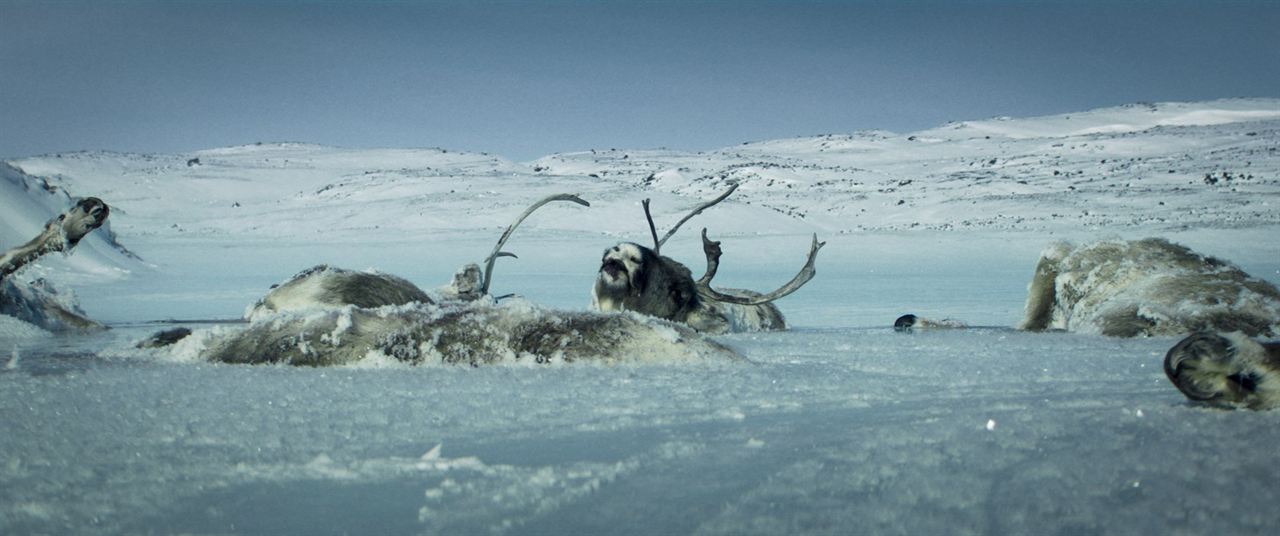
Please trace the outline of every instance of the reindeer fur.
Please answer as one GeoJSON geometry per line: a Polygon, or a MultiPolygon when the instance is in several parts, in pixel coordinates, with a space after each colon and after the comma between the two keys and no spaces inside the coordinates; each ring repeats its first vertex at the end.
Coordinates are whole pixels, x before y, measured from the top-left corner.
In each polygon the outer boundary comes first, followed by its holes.
{"type": "Polygon", "coordinates": [[[347,365],[368,359],[387,359],[414,365],[434,363],[476,365],[522,361],[541,363],[585,361],[682,361],[706,359],[742,359],[736,352],[683,326],[633,314],[552,311],[518,299],[498,303],[487,297],[472,301],[448,301],[365,308],[350,306],[306,313],[286,312],[258,320],[242,331],[209,337],[203,355],[210,361],[251,364],[274,363],[307,366],[347,365]]]}
{"type": "Polygon", "coordinates": [[[69,252],[89,233],[101,226],[109,216],[109,207],[99,199],[90,197],[81,200],[64,213],[48,222],[40,234],[25,244],[7,251],[0,256],[0,314],[10,315],[44,329],[55,331],[101,329],[102,325],[90,319],[80,309],[72,296],[58,290],[46,280],[40,279],[30,282],[20,282],[11,276],[44,255],[55,252],[69,252]]]}
{"type": "Polygon", "coordinates": [[[1168,378],[1190,400],[1227,408],[1270,409],[1280,407],[1280,342],[1260,343],[1239,332],[1200,332],[1183,339],[1170,349],[1164,361],[1164,370],[1168,378]]]}
{"type": "Polygon", "coordinates": [[[393,275],[377,272],[359,272],[319,264],[300,273],[284,283],[275,287],[245,315],[249,319],[277,312],[309,310],[314,308],[350,305],[368,308],[390,305],[400,305],[412,302],[432,303],[431,298],[415,285],[406,280],[393,275]]]}
{"type": "Polygon", "coordinates": [[[1230,263],[1198,254],[1183,246],[1155,238],[1135,241],[1109,241],[1078,247],[1065,243],[1054,244],[1043,252],[1029,287],[1025,318],[1019,327],[1026,330],[1037,331],[1054,329],[1122,337],[1178,335],[1208,329],[1227,332],[1239,331],[1251,336],[1280,334],[1280,290],[1270,283],[1250,276],[1230,263]]]}
{"type": "MultiPolygon", "coordinates": [[[[592,307],[601,311],[632,311],[688,325],[701,332],[716,334],[730,332],[776,330],[786,329],[785,319],[777,307],[770,303],[758,305],[744,305],[722,302],[699,295],[691,271],[684,265],[668,257],[659,255],[649,248],[630,242],[619,244],[606,250],[592,292],[592,307]]],[[[722,289],[723,293],[746,297],[760,295],[751,290],[722,289]]]]}

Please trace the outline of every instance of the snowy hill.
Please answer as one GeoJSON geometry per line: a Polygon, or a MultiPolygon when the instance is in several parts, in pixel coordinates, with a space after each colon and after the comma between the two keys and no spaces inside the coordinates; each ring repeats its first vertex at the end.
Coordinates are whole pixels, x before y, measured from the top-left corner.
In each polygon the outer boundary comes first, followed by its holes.
{"type": "MultiPolygon", "coordinates": [[[[440,149],[347,149],[294,143],[245,145],[177,155],[154,155],[83,152],[7,160],[3,201],[13,208],[0,231],[0,244],[21,244],[70,194],[101,197],[113,207],[110,224],[124,243],[150,262],[165,264],[166,245],[230,248],[248,244],[301,245],[395,243],[418,244],[442,237],[464,237],[467,244],[486,243],[530,200],[555,192],[575,192],[594,203],[589,211],[552,207],[528,222],[522,232],[596,238],[600,248],[617,239],[648,241],[640,200],[651,196],[658,226],[670,225],[698,201],[715,196],[733,181],[743,185],[731,199],[703,215],[678,237],[696,257],[696,227],[707,226],[713,236],[797,236],[812,233],[855,241],[901,233],[1009,233],[1040,246],[1053,237],[1156,236],[1216,229],[1259,229],[1280,225],[1280,99],[1238,99],[1198,103],[1142,104],[1038,118],[966,121],[906,135],[879,131],[756,142],[709,152],[610,149],[551,155],[527,163],[440,149]],[[45,190],[59,191],[60,201],[49,201],[45,190]]],[[[76,254],[69,273],[115,272],[138,268],[96,241],[76,254]]],[[[470,260],[484,247],[418,250],[413,264],[432,264],[422,256],[470,260]]],[[[403,254],[351,260],[360,266],[397,267],[403,254]]],[[[1238,247],[1210,238],[1211,253],[1238,257],[1238,247]]],[[[298,268],[275,268],[272,278],[326,258],[287,259],[298,268]]],[[[1280,253],[1280,243],[1248,244],[1280,253]]],[[[423,276],[440,281],[446,269],[423,276]]],[[[188,250],[187,257],[209,254],[188,250]]]]}
{"type": "Polygon", "coordinates": [[[851,232],[922,229],[1051,232],[1141,227],[1151,232],[1192,227],[1245,227],[1280,224],[1280,211],[1269,209],[1280,189],[1280,100],[1254,99],[1188,104],[1137,105],[1050,117],[962,122],[912,134],[872,132],[759,142],[703,153],[656,150],[608,150],[552,155],[522,165],[491,156],[432,150],[353,150],[297,144],[266,144],[216,149],[181,155],[145,155],[90,152],[15,159],[8,164],[76,195],[95,195],[122,209],[112,218],[117,230],[129,236],[224,235],[270,238],[305,237],[322,228],[331,237],[373,229],[414,233],[497,226],[512,207],[554,189],[576,191],[625,217],[574,218],[532,223],[548,229],[642,235],[643,222],[633,208],[639,198],[653,195],[658,213],[677,214],[696,199],[712,196],[733,180],[744,184],[721,212],[724,221],[753,221],[751,228],[724,224],[719,233],[851,232]]]}
{"type": "Polygon", "coordinates": [[[1141,227],[1153,233],[1190,226],[1239,227],[1280,224],[1280,212],[1266,209],[1280,188],[1280,130],[1280,100],[1232,100],[1207,103],[1131,106],[1063,116],[959,123],[918,133],[897,135],[881,131],[751,143],[706,154],[618,151],[549,156],[534,163],[549,174],[590,175],[633,183],[637,176],[646,188],[704,197],[730,179],[746,183],[735,197],[833,232],[920,229],[991,229],[1038,232],[1141,227]]]}

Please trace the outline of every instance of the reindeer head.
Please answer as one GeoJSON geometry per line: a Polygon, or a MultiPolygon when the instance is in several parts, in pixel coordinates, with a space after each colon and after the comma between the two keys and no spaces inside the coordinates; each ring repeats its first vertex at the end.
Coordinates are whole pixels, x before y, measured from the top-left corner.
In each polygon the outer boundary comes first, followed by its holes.
{"type": "Polygon", "coordinates": [[[630,294],[640,293],[643,289],[644,280],[638,277],[643,266],[655,255],[652,250],[634,243],[623,242],[604,251],[598,276],[599,284],[611,290],[621,291],[630,294]]]}
{"type": "Polygon", "coordinates": [[[69,247],[73,247],[85,236],[90,232],[100,227],[105,221],[109,215],[110,209],[101,199],[90,197],[81,200],[72,208],[58,218],[58,222],[61,226],[69,247]]]}
{"type": "Polygon", "coordinates": [[[690,313],[699,307],[700,299],[689,269],[677,261],[660,255],[652,249],[632,243],[620,243],[604,252],[600,269],[592,293],[593,305],[596,309],[605,311],[631,310],[665,319],[685,322],[690,313]]]}
{"type": "Polygon", "coordinates": [[[1263,345],[1238,332],[1230,333],[1200,332],[1183,339],[1169,350],[1164,361],[1164,371],[1172,383],[1190,400],[1226,407],[1246,407],[1252,409],[1268,409],[1280,405],[1280,347],[1274,343],[1263,345]]]}

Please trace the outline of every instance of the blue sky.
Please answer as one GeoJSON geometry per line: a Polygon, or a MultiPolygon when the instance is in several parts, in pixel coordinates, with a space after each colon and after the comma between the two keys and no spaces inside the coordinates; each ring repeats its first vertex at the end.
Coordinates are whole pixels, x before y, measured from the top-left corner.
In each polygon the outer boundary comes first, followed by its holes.
{"type": "Polygon", "coordinates": [[[356,147],[433,147],[494,153],[521,161],[552,153],[602,148],[707,150],[755,140],[878,129],[906,132],[957,120],[1059,113],[1143,101],[1205,100],[1230,97],[1280,97],[1280,1],[1084,1],[568,2],[136,2],[36,2],[0,0],[0,158],[96,149],[142,152],[176,152],[265,141],[297,141],[356,147]]]}

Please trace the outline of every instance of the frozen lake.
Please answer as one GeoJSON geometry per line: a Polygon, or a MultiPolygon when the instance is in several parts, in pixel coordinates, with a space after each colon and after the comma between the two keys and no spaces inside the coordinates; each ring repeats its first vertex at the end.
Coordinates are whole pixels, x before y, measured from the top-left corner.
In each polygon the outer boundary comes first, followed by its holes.
{"type": "MultiPolygon", "coordinates": [[[[0,533],[592,534],[1122,534],[1269,533],[1278,523],[1280,412],[1217,411],[1189,405],[1164,377],[1160,361],[1174,339],[1123,340],[1061,333],[1029,334],[998,327],[902,335],[887,328],[899,313],[951,316],[985,327],[1016,324],[1040,240],[1027,237],[928,235],[832,236],[812,284],[780,302],[795,330],[720,337],[749,358],[750,363],[513,365],[473,368],[445,366],[311,369],[218,365],[160,359],[131,349],[133,342],[165,326],[140,322],[173,318],[234,318],[271,284],[320,261],[356,268],[375,266],[430,286],[445,282],[456,266],[484,255],[489,240],[457,237],[421,246],[432,261],[405,254],[377,263],[377,253],[408,247],[384,244],[324,249],[338,258],[321,258],[313,248],[225,247],[225,255],[201,256],[193,248],[142,244],[155,254],[156,274],[78,291],[88,312],[115,324],[107,333],[6,343],[0,370],[0,533]]],[[[510,245],[522,258],[500,261],[494,289],[558,308],[584,308],[602,244],[599,238],[531,233],[510,245]]],[[[776,287],[803,261],[804,237],[738,237],[725,240],[724,286],[776,287]],[[777,260],[746,260],[740,251],[779,251],[777,260]]],[[[1263,257],[1233,259],[1257,273],[1274,274],[1280,263],[1263,257]]],[[[671,254],[698,266],[695,242],[673,244],[671,254]]]]}

